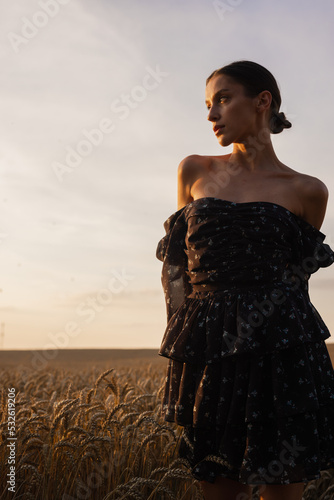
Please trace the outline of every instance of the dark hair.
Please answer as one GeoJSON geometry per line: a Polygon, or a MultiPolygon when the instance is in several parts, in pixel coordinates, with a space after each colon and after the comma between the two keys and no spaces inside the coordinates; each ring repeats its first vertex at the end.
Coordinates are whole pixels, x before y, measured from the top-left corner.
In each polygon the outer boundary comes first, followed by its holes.
{"type": "Polygon", "coordinates": [[[211,78],[218,75],[226,75],[244,86],[246,95],[250,97],[254,97],[264,90],[266,90],[270,92],[272,96],[270,126],[270,131],[274,134],[280,133],[285,128],[290,128],[292,125],[286,118],[284,113],[279,111],[281,100],[280,90],[274,77],[266,68],[254,62],[244,60],[240,61],[237,61],[216,70],[206,79],[206,86],[211,78]]]}

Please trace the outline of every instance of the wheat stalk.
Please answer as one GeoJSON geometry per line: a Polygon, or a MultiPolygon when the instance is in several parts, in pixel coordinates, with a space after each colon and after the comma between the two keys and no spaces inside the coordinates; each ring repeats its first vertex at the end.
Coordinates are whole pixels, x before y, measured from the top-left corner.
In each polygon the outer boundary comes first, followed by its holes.
{"type": "MultiPolygon", "coordinates": [[[[21,489],[19,495],[25,499],[42,500],[79,498],[89,494],[92,500],[120,499],[161,500],[173,499],[184,500],[202,500],[202,494],[198,482],[191,476],[189,463],[175,454],[182,432],[181,427],[163,420],[161,413],[161,398],[163,390],[163,368],[146,367],[123,367],[118,370],[114,368],[106,370],[93,367],[82,372],[69,372],[49,367],[36,374],[32,369],[0,370],[0,475],[5,478],[6,472],[8,425],[6,387],[16,387],[16,434],[17,438],[16,479],[21,489]],[[96,474],[96,488],[92,477],[96,474]]],[[[305,487],[304,500],[329,500],[334,497],[334,471],[323,471],[319,480],[312,481],[305,487]]],[[[205,460],[227,465],[223,459],[208,455],[205,460]]],[[[0,500],[8,500],[3,495],[0,500]]]]}

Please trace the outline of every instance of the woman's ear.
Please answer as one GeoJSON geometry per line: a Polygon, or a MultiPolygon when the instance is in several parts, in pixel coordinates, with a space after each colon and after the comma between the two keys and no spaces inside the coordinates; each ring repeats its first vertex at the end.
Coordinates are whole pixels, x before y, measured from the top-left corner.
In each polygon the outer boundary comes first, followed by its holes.
{"type": "Polygon", "coordinates": [[[257,99],[257,107],[258,111],[261,111],[270,109],[272,100],[272,96],[270,92],[265,90],[258,94],[257,99]]]}

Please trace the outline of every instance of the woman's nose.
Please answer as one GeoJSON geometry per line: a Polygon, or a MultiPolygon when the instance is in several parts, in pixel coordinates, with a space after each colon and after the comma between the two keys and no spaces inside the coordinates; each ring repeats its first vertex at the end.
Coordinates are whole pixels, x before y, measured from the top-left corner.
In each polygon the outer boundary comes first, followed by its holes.
{"type": "Polygon", "coordinates": [[[208,120],[211,121],[216,121],[218,116],[218,111],[213,105],[209,110],[207,117],[208,120]]]}

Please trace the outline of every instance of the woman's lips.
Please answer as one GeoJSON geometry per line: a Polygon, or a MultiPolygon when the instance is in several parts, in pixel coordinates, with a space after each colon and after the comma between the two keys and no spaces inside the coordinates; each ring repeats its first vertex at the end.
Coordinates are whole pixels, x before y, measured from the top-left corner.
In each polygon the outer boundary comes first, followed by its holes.
{"type": "Polygon", "coordinates": [[[224,128],[224,126],[222,126],[220,127],[214,131],[215,135],[219,135],[222,131],[224,128]]]}

